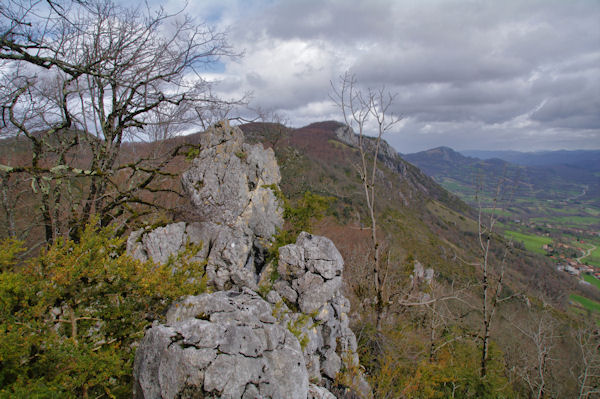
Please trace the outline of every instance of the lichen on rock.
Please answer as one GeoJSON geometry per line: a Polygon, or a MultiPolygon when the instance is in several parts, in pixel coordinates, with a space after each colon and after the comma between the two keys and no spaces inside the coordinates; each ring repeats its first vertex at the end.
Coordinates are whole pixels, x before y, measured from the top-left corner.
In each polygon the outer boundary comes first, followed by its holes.
{"type": "Polygon", "coordinates": [[[278,324],[271,314],[271,306],[250,289],[240,291],[224,291],[186,298],[172,306],[168,314],[166,325],[157,324],[148,330],[137,351],[134,367],[135,382],[134,398],[191,398],[195,397],[212,398],[288,398],[306,399],[308,392],[308,375],[299,342],[289,330],[278,324]]]}

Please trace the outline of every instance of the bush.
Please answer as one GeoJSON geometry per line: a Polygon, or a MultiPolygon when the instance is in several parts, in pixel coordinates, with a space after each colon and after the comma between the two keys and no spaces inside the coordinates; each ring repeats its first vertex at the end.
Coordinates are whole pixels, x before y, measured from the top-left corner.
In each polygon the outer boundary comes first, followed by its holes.
{"type": "Polygon", "coordinates": [[[131,397],[133,358],[137,341],[143,337],[145,327],[164,313],[171,300],[186,294],[196,294],[204,289],[204,265],[189,261],[198,249],[191,246],[182,254],[163,265],[137,261],[123,253],[124,240],[115,236],[111,228],[97,229],[93,223],[86,227],[79,243],[60,238],[39,256],[19,265],[16,256],[23,249],[20,243],[6,241],[0,244],[0,260],[2,267],[0,277],[0,397],[131,397]]]}

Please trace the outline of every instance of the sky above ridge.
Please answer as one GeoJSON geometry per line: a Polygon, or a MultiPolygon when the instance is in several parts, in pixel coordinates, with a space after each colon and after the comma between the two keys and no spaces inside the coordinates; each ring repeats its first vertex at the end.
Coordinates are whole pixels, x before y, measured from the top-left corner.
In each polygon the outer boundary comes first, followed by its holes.
{"type": "MultiPolygon", "coordinates": [[[[409,153],[444,145],[458,150],[477,149],[495,150],[506,149],[525,151],[560,149],[600,149],[600,0],[514,0],[492,1],[376,0],[364,1],[342,0],[190,0],[186,9],[188,14],[228,32],[230,42],[236,50],[245,52],[238,60],[225,60],[206,76],[219,81],[218,93],[229,98],[251,91],[251,105],[283,115],[291,126],[296,127],[323,120],[342,120],[342,115],[329,98],[330,84],[346,71],[353,73],[361,84],[375,89],[383,86],[397,96],[392,110],[404,119],[384,137],[400,152],[409,153]]],[[[168,11],[182,8],[182,0],[161,2],[168,11]]]]}

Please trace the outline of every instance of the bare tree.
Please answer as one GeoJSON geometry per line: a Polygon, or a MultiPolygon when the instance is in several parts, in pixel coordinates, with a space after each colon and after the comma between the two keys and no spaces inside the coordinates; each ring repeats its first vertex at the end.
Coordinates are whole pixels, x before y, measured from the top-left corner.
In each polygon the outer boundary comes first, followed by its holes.
{"type": "Polygon", "coordinates": [[[502,197],[506,194],[505,186],[506,180],[503,176],[498,182],[489,213],[485,215],[481,197],[482,189],[477,192],[476,199],[478,203],[478,234],[479,258],[475,265],[479,267],[482,273],[481,282],[481,288],[482,298],[481,302],[482,328],[478,336],[481,342],[480,377],[486,377],[487,369],[489,354],[489,347],[492,328],[498,305],[520,294],[502,297],[507,258],[513,241],[505,242],[495,235],[499,215],[500,205],[506,198],[502,197]],[[505,244],[501,251],[500,259],[492,260],[492,248],[494,241],[505,244]]]}
{"type": "Polygon", "coordinates": [[[554,352],[557,344],[560,339],[557,322],[548,309],[539,310],[533,309],[530,304],[527,315],[518,317],[519,320],[513,320],[510,322],[524,340],[522,345],[518,345],[518,352],[516,362],[515,371],[519,378],[526,384],[530,391],[530,397],[534,397],[540,399],[546,396],[551,390],[550,385],[552,365],[556,360],[554,352]]]}
{"type": "Polygon", "coordinates": [[[578,399],[587,399],[600,396],[600,331],[597,325],[590,324],[581,326],[572,330],[572,334],[576,344],[577,352],[577,357],[580,363],[577,367],[572,369],[571,371],[577,379],[578,385],[578,399]]]}
{"type": "Polygon", "coordinates": [[[358,146],[360,157],[360,163],[356,167],[362,183],[367,209],[371,224],[372,266],[373,264],[372,277],[376,295],[375,302],[375,308],[377,316],[376,329],[381,331],[387,301],[384,297],[384,284],[385,274],[382,269],[381,258],[381,241],[378,237],[376,214],[376,190],[377,165],[382,136],[402,119],[392,114],[391,109],[395,97],[383,88],[377,90],[360,88],[355,76],[347,72],[340,77],[339,88],[332,83],[333,94],[331,98],[342,111],[345,123],[358,134],[358,146]],[[372,119],[376,125],[375,137],[372,139],[366,138],[367,122],[372,119]],[[371,145],[366,143],[371,140],[371,145]]]}
{"type": "Polygon", "coordinates": [[[143,137],[161,140],[173,132],[190,128],[191,122],[199,118],[228,112],[235,101],[225,101],[212,94],[212,83],[201,77],[202,68],[216,62],[222,57],[235,55],[223,34],[180,13],[171,15],[161,11],[122,8],[108,0],[30,2],[26,0],[12,0],[1,8],[0,56],[3,85],[1,90],[3,132],[14,138],[26,140],[32,155],[30,162],[0,165],[3,182],[13,179],[29,182],[35,194],[46,241],[50,243],[58,234],[70,234],[74,238],[95,212],[104,226],[118,219],[125,226],[145,212],[140,208],[157,207],[151,196],[159,192],[178,194],[161,181],[174,176],[164,170],[167,164],[184,150],[182,146],[148,154],[132,161],[123,156],[123,144],[126,140],[143,137]]]}

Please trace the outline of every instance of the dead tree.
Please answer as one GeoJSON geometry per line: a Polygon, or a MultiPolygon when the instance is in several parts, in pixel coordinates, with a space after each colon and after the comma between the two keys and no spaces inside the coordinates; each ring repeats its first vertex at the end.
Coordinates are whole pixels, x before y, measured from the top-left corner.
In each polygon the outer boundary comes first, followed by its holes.
{"type": "Polygon", "coordinates": [[[578,386],[578,399],[588,399],[600,396],[600,331],[597,325],[588,324],[590,325],[582,325],[572,330],[572,334],[576,344],[578,361],[579,365],[571,369],[571,373],[577,378],[578,386]]]}
{"type": "Polygon", "coordinates": [[[474,264],[481,270],[481,291],[482,297],[480,310],[482,318],[482,327],[478,337],[481,342],[480,374],[482,378],[486,376],[489,357],[489,349],[492,327],[499,304],[520,294],[502,297],[507,258],[512,245],[512,241],[505,242],[497,236],[496,228],[499,216],[500,205],[504,200],[509,201],[511,196],[504,198],[508,191],[505,185],[508,180],[502,176],[497,185],[491,208],[487,216],[485,215],[481,196],[482,188],[476,195],[478,206],[478,239],[479,259],[474,264]],[[492,259],[491,249],[495,241],[504,245],[501,251],[500,259],[492,259]]]}
{"type": "Polygon", "coordinates": [[[523,345],[518,347],[517,361],[515,371],[519,378],[526,384],[530,391],[530,397],[540,399],[547,396],[551,392],[550,383],[553,364],[556,360],[554,350],[560,338],[556,321],[548,309],[531,309],[532,305],[528,301],[529,313],[516,320],[511,320],[512,325],[524,340],[523,345]]]}

